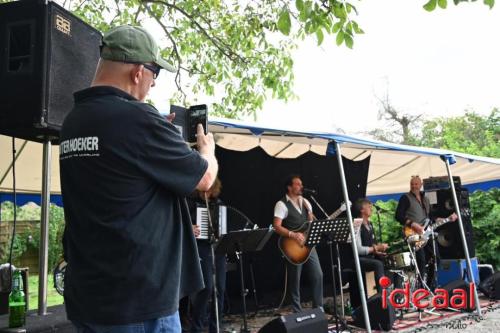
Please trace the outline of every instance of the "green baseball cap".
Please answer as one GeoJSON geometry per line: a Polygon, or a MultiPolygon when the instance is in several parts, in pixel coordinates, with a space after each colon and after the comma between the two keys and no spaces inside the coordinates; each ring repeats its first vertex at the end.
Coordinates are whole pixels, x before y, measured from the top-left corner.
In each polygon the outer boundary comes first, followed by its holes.
{"type": "Polygon", "coordinates": [[[102,41],[103,47],[101,53],[101,58],[108,60],[135,63],[146,63],[151,62],[171,72],[176,72],[177,69],[160,56],[160,50],[152,35],[148,31],[141,27],[128,25],[123,25],[114,28],[106,32],[103,37],[102,41]]]}

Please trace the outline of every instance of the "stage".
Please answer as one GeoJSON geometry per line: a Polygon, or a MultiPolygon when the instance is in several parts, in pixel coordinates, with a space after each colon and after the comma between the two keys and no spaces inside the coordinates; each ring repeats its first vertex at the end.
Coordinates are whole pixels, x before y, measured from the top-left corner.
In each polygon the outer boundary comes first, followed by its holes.
{"type": "MultiPolygon", "coordinates": [[[[480,297],[483,316],[482,320],[477,320],[473,313],[444,311],[437,311],[441,316],[425,314],[421,322],[418,321],[418,312],[403,313],[403,318],[397,318],[391,332],[441,332],[449,330],[459,332],[492,333],[500,331],[500,301],[490,301],[484,297],[480,297]]],[[[17,333],[26,332],[48,333],[52,332],[69,333],[77,332],[66,318],[64,305],[49,307],[49,315],[44,317],[37,316],[35,311],[30,311],[27,317],[27,323],[26,330],[18,329],[7,329],[8,323],[8,315],[0,315],[0,333],[5,332],[17,333]]],[[[285,306],[277,314],[274,309],[262,309],[256,314],[250,313],[247,321],[250,332],[257,333],[265,324],[281,315],[291,314],[291,306],[285,306]]],[[[221,333],[228,333],[239,332],[243,321],[241,315],[237,314],[224,315],[221,328],[221,333]]],[[[352,318],[347,315],[348,328],[349,332],[364,332],[365,330],[352,325],[352,318]]],[[[326,315],[330,319],[329,332],[335,332],[335,323],[331,314],[326,315]]],[[[329,303],[331,309],[332,298],[326,298],[326,310],[329,303]]],[[[311,306],[307,303],[303,303],[304,310],[311,306]]],[[[372,327],[373,331],[377,331],[376,327],[372,327]]]]}
{"type": "MultiPolygon", "coordinates": [[[[401,320],[398,316],[391,332],[441,332],[451,330],[451,332],[473,332],[478,333],[482,332],[489,333],[500,332],[500,301],[490,301],[483,296],[480,299],[483,316],[482,320],[475,320],[474,313],[443,311],[436,311],[441,316],[437,316],[426,314],[419,323],[417,312],[408,313],[404,313],[401,320]]],[[[247,320],[248,327],[251,333],[257,333],[261,327],[278,316],[273,309],[268,309],[259,311],[255,317],[252,313],[247,320]]],[[[242,320],[240,315],[230,315],[224,317],[221,332],[228,333],[239,332],[242,320]]],[[[366,330],[357,327],[353,325],[351,316],[347,316],[348,326],[348,331],[353,332],[365,332],[366,330]]],[[[329,333],[335,332],[335,323],[332,315],[328,314],[327,317],[330,318],[329,329],[329,333]]],[[[280,315],[286,315],[291,313],[291,306],[281,308],[280,315]]],[[[376,328],[372,326],[372,331],[377,332],[381,332],[376,328]]],[[[332,299],[328,298],[325,303],[332,303],[332,299]]],[[[303,308],[311,307],[305,302],[303,308]]]]}

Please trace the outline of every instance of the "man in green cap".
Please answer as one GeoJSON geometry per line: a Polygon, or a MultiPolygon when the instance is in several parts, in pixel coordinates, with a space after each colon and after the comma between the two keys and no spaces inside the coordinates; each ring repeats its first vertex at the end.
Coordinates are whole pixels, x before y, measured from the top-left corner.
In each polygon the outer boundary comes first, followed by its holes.
{"type": "Polygon", "coordinates": [[[111,30],[104,35],[99,63],[91,87],[74,93],[75,105],[64,121],[60,137],[60,178],[65,211],[66,227],[63,241],[65,258],[68,263],[65,276],[65,302],[68,317],[80,333],[107,332],[112,333],[147,332],[181,332],[178,311],[178,299],[203,288],[203,280],[189,215],[184,197],[196,190],[207,191],[215,179],[218,168],[214,153],[215,145],[211,134],[205,135],[203,127],[199,124],[197,138],[198,152],[191,150],[171,123],[162,117],[156,109],[144,101],[162,67],[170,72],[176,69],[161,58],[158,46],[150,34],[140,27],[121,26],[111,30]]]}

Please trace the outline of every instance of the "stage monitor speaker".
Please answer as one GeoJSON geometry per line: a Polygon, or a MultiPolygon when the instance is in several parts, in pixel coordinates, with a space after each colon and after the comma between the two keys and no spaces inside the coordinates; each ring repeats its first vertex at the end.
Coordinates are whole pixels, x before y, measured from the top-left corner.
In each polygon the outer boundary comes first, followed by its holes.
{"type": "Polygon", "coordinates": [[[102,34],[52,1],[26,0],[0,4],[0,71],[0,134],[38,141],[44,141],[46,137],[57,139],[63,120],[73,105],[73,93],[89,86],[93,78],[99,57],[99,49],[102,34]]]}
{"type": "MultiPolygon", "coordinates": [[[[380,293],[370,297],[367,301],[367,306],[370,319],[370,325],[373,330],[377,330],[390,331],[396,319],[395,311],[393,306],[388,302],[386,310],[382,306],[382,296],[380,293]]],[[[365,325],[364,316],[362,306],[360,306],[353,311],[353,319],[355,325],[362,328],[366,328],[365,325]]]]}
{"type": "Polygon", "coordinates": [[[483,281],[480,284],[478,288],[484,295],[493,300],[500,300],[500,272],[497,272],[487,278],[483,281]]]}
{"type": "Polygon", "coordinates": [[[465,309],[463,309],[464,311],[471,312],[475,309],[475,305],[474,307],[470,307],[470,302],[469,297],[470,293],[469,288],[469,283],[463,280],[455,280],[439,288],[441,289],[445,289],[447,292],[449,296],[448,303],[453,295],[454,295],[453,290],[458,289],[462,289],[465,291],[467,298],[466,305],[467,305],[465,309]]]}
{"type": "MultiPolygon", "coordinates": [[[[458,221],[448,223],[435,230],[438,232],[438,248],[439,254],[442,259],[460,259],[465,258],[465,252],[463,248],[458,221]]],[[[456,188],[457,198],[459,203],[462,220],[470,258],[475,256],[475,250],[469,197],[469,193],[467,189],[463,188],[456,188]]],[[[436,191],[437,203],[432,206],[433,215],[439,217],[447,217],[455,212],[453,199],[451,189],[436,191]]]]}
{"type": "Polygon", "coordinates": [[[319,333],[328,333],[328,322],[324,313],[321,309],[317,308],[315,309],[311,309],[305,310],[299,313],[294,313],[277,318],[269,322],[260,329],[257,333],[308,333],[312,332],[319,333]]]}

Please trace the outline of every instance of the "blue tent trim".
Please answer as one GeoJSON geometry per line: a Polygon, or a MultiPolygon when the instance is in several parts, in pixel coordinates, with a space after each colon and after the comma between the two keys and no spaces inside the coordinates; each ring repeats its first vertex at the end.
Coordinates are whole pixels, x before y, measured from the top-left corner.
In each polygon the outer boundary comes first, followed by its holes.
{"type": "MultiPolygon", "coordinates": [[[[486,191],[493,188],[500,188],[500,180],[492,180],[494,181],[489,181],[464,185],[463,186],[468,189],[470,193],[472,193],[478,190],[482,191],[486,191]]],[[[379,200],[384,201],[393,200],[397,200],[405,193],[395,193],[391,194],[377,195],[367,196],[373,203],[379,200]]]]}
{"type": "MultiPolygon", "coordinates": [[[[16,193],[16,201],[18,206],[22,206],[30,202],[32,202],[38,205],[41,205],[41,194],[31,193],[16,193]]],[[[60,207],[63,207],[62,198],[62,194],[51,194],[50,198],[50,202],[60,207]]],[[[13,193],[4,192],[0,192],[0,203],[5,201],[14,202],[14,197],[13,193]]]]}
{"type": "MultiPolygon", "coordinates": [[[[485,191],[494,188],[500,188],[500,180],[495,180],[491,181],[483,182],[464,185],[469,191],[471,193],[478,190],[485,191]]],[[[18,206],[24,205],[30,202],[32,202],[38,205],[41,205],[41,194],[25,193],[17,193],[17,202],[18,206]]],[[[395,193],[391,194],[377,195],[367,196],[373,203],[379,200],[383,201],[394,200],[398,200],[403,193],[395,193]]],[[[60,207],[63,207],[62,198],[61,194],[51,194],[50,202],[60,207]]],[[[13,194],[6,192],[0,192],[0,202],[8,201],[13,203],[13,194]]]]}

